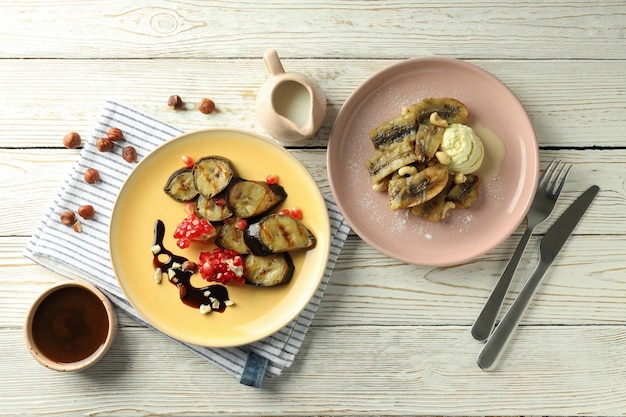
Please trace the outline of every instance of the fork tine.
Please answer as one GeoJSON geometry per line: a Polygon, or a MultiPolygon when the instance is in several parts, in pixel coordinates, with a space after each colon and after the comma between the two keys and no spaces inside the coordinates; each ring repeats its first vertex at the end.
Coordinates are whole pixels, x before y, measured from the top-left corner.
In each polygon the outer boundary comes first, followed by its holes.
{"type": "Polygon", "coordinates": [[[556,197],[558,197],[564,185],[568,175],[572,166],[571,164],[564,164],[559,171],[559,173],[555,179],[555,181],[549,191],[552,194],[556,197]],[[555,191],[555,187],[557,187],[557,181],[556,181],[561,175],[561,174],[564,170],[564,174],[561,179],[558,183],[558,187],[555,191]]]}
{"type": "Polygon", "coordinates": [[[539,187],[545,190],[549,187],[553,180],[554,175],[556,171],[561,164],[560,160],[553,159],[551,163],[546,168],[542,175],[541,175],[539,183],[539,187]]]}

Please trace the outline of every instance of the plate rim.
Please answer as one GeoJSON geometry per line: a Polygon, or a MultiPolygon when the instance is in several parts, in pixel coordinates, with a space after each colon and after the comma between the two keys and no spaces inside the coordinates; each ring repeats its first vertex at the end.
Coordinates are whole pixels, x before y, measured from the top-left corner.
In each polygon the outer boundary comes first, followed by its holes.
{"type": "Polygon", "coordinates": [[[330,188],[335,201],[346,221],[358,236],[376,250],[392,258],[408,264],[432,267],[445,267],[461,265],[469,262],[485,254],[499,245],[511,236],[523,221],[532,203],[533,198],[536,191],[540,165],[539,154],[539,146],[534,126],[525,108],[519,99],[508,86],[497,77],[488,71],[476,65],[461,59],[436,55],[410,58],[395,62],[376,71],[364,79],[352,92],[339,110],[329,136],[326,162],[330,188]],[[358,100],[361,94],[369,95],[377,90],[374,88],[364,92],[366,87],[380,79],[385,80],[393,72],[402,67],[412,68],[416,66],[432,65],[439,64],[459,67],[477,74],[489,80],[503,90],[519,106],[525,122],[528,126],[532,135],[532,154],[529,159],[534,162],[535,169],[529,170],[530,180],[532,180],[530,193],[521,206],[520,216],[505,234],[490,247],[465,256],[459,256],[444,262],[431,262],[422,260],[418,262],[410,258],[398,254],[376,243],[363,229],[358,222],[354,222],[342,200],[338,195],[334,177],[331,173],[332,159],[331,146],[341,139],[336,137],[338,129],[347,117],[345,115],[349,107],[353,107],[352,102],[358,100]]]}
{"type": "Polygon", "coordinates": [[[217,343],[213,340],[206,343],[193,337],[187,338],[172,334],[168,328],[153,320],[137,307],[129,295],[118,273],[118,267],[113,258],[113,241],[112,237],[114,226],[114,218],[119,206],[118,202],[123,191],[127,186],[140,164],[165,147],[176,141],[181,140],[189,136],[206,133],[213,134],[217,132],[234,133],[258,140],[272,147],[299,166],[306,175],[306,181],[314,185],[313,197],[324,211],[325,215],[321,216],[324,230],[315,232],[325,235],[325,239],[318,239],[317,246],[322,241],[322,258],[326,266],[329,260],[332,238],[328,208],[324,196],[312,175],[302,162],[286,148],[274,141],[258,133],[239,128],[217,127],[210,127],[184,132],[166,140],[147,153],[137,164],[124,180],[115,199],[108,229],[109,234],[108,245],[113,273],[125,299],[146,323],[167,336],[184,343],[210,348],[229,348],[243,346],[259,341],[276,333],[288,325],[304,311],[315,295],[326,273],[325,267],[320,268],[320,272],[311,284],[312,291],[304,297],[302,303],[290,314],[286,315],[274,325],[252,337],[240,337],[231,341],[226,340],[217,343]]]}

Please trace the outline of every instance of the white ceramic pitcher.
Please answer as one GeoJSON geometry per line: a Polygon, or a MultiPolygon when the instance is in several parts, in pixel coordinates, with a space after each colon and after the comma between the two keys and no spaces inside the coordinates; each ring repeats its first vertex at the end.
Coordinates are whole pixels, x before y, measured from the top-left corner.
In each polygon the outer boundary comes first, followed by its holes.
{"type": "Polygon", "coordinates": [[[275,50],[267,50],[263,58],[269,73],[269,78],[263,85],[258,93],[256,115],[262,127],[277,140],[287,143],[296,143],[313,137],[325,119],[327,106],[326,97],[323,91],[315,81],[300,73],[285,71],[275,50]]]}

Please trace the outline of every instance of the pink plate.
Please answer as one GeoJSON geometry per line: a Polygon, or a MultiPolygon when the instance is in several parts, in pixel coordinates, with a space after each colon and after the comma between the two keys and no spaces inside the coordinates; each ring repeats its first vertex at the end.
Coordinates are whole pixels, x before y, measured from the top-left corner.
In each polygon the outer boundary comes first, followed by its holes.
{"type": "Polygon", "coordinates": [[[341,211],[352,228],[362,239],[384,254],[407,263],[429,266],[450,266],[468,262],[496,247],[513,233],[522,221],[531,204],[537,185],[539,166],[538,146],[533,127],[522,105],[511,91],[493,75],[469,63],[451,58],[427,57],[402,61],[377,72],[356,89],[343,106],[337,117],[328,143],[328,173],[332,192],[341,211]],[[444,221],[437,223],[430,222],[409,214],[407,210],[391,211],[388,206],[386,193],[375,192],[364,163],[373,155],[374,150],[367,131],[401,113],[401,109],[428,97],[450,97],[463,101],[471,114],[469,123],[484,140],[486,162],[478,173],[481,179],[480,197],[470,209],[452,209],[444,221]]]}

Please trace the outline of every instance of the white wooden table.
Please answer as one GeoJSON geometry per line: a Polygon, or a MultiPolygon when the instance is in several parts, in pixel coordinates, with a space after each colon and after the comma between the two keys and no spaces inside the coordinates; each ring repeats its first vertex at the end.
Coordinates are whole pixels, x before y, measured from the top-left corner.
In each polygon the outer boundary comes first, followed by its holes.
{"type": "MultiPolygon", "coordinates": [[[[494,2],[490,1],[414,2],[376,1],[257,1],[237,2],[100,0],[80,2],[22,0],[0,4],[0,293],[0,415],[532,415],[626,415],[626,156],[626,3],[621,1],[494,2]],[[373,72],[405,58],[437,54],[466,60],[495,74],[519,97],[533,121],[539,142],[542,168],[555,156],[574,165],[556,214],[592,183],[602,187],[598,198],[554,265],[496,371],[482,372],[475,363],[482,344],[473,340],[468,330],[520,238],[521,228],[505,243],[471,263],[451,268],[429,268],[402,264],[378,253],[353,234],[348,240],[314,322],[294,365],[278,378],[266,380],[261,389],[250,388],[170,340],[121,314],[118,340],[104,360],[83,373],[61,374],[44,369],[27,353],[22,336],[24,314],[37,293],[63,278],[25,259],[20,253],[79,153],[62,147],[62,137],[73,129],[87,136],[105,99],[116,98],[185,130],[224,125],[264,133],[254,116],[255,93],[267,76],[261,56],[268,48],[276,48],[289,70],[304,72],[319,81],[329,99],[328,116],[317,137],[292,151],[311,172],[324,192],[329,192],[324,151],[336,114],[351,92],[373,72]],[[214,98],[220,112],[208,118],[193,109],[172,113],[165,104],[170,94],[180,94],[191,106],[205,96],[214,98]],[[372,297],[384,297],[385,309],[372,308],[372,297]]],[[[520,271],[528,273],[537,257],[531,249],[520,271]]],[[[518,277],[506,301],[509,305],[523,284],[518,277]]],[[[545,227],[530,241],[535,247],[545,227]]]]}

